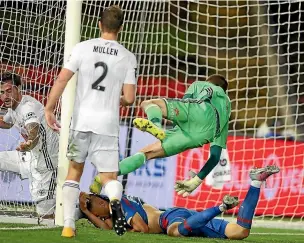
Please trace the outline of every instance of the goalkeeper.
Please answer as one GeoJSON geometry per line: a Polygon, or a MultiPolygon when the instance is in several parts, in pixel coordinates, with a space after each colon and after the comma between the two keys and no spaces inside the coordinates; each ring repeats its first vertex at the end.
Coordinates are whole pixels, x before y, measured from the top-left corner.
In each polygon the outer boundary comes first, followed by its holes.
{"type": "MultiPolygon", "coordinates": [[[[200,147],[205,144],[211,143],[210,150],[210,157],[204,166],[195,177],[189,180],[177,181],[175,188],[179,195],[187,196],[200,185],[202,181],[211,171],[217,164],[220,158],[222,148],[226,148],[227,137],[228,133],[228,123],[231,111],[231,103],[229,98],[226,93],[228,86],[227,80],[221,75],[216,74],[209,77],[205,82],[199,81],[194,82],[188,89],[182,99],[158,99],[143,101],[141,105],[149,119],[136,118],[133,122],[135,127],[142,131],[148,132],[160,140],[153,144],[147,146],[137,153],[121,161],[119,174],[124,175],[136,170],[140,167],[148,160],[156,158],[168,157],[182,152],[189,149],[200,147]],[[161,127],[161,122],[163,117],[173,122],[177,125],[172,129],[164,131],[161,127]]],[[[99,187],[98,178],[96,178],[93,187],[99,187]]]]}

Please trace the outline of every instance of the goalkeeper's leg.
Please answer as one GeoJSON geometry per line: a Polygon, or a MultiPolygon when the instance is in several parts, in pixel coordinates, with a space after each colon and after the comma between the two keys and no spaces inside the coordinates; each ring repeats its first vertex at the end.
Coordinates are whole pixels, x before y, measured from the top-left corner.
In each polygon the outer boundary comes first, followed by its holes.
{"type": "Polygon", "coordinates": [[[157,138],[162,141],[165,137],[165,133],[161,127],[161,122],[163,117],[177,125],[180,125],[180,123],[187,123],[189,118],[189,103],[182,102],[181,100],[173,99],[174,100],[168,99],[154,99],[150,100],[142,101],[141,106],[147,115],[148,119],[138,118],[134,119],[133,123],[135,127],[142,131],[148,132],[157,138]]]}
{"type": "MultiPolygon", "coordinates": [[[[141,167],[146,161],[151,159],[168,157],[182,152],[188,149],[198,147],[200,146],[200,143],[193,139],[182,131],[177,125],[174,129],[166,130],[166,137],[163,141],[159,141],[153,144],[147,146],[135,154],[122,160],[119,164],[119,170],[118,175],[124,175],[132,172],[141,167]]],[[[91,192],[99,194],[101,189],[99,178],[95,177],[93,184],[89,187],[91,192]]]]}
{"type": "Polygon", "coordinates": [[[138,129],[149,133],[155,137],[160,140],[163,140],[165,137],[165,133],[162,128],[161,124],[162,120],[163,117],[167,118],[167,109],[165,101],[162,99],[151,99],[153,100],[148,100],[144,101],[141,103],[141,107],[147,115],[148,119],[139,118],[135,118],[133,122],[134,126],[138,129]]]}
{"type": "Polygon", "coordinates": [[[177,126],[174,128],[166,131],[166,137],[163,141],[159,141],[153,144],[147,146],[134,155],[127,158],[123,160],[119,163],[119,175],[124,175],[134,171],[142,166],[146,161],[151,159],[168,157],[174,155],[178,154],[188,149],[193,148],[199,147],[200,143],[191,137],[183,131],[177,126]]]}
{"type": "Polygon", "coordinates": [[[156,126],[160,128],[162,128],[161,124],[162,120],[163,117],[167,118],[167,107],[165,101],[162,99],[154,99],[150,100],[146,100],[141,103],[141,107],[147,115],[149,120],[156,126]]]}

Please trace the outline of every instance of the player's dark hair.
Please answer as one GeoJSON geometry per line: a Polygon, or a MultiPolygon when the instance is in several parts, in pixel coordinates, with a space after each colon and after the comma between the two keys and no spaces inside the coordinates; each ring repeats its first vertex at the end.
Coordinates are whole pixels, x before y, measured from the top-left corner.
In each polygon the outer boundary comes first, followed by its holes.
{"type": "Polygon", "coordinates": [[[124,17],[123,12],[118,5],[112,5],[104,10],[101,14],[101,16],[100,21],[102,25],[103,32],[116,33],[118,33],[123,23],[123,19],[124,17]]]}
{"type": "Polygon", "coordinates": [[[0,75],[0,83],[5,83],[12,82],[12,84],[16,86],[20,86],[21,84],[21,79],[19,75],[9,72],[6,72],[0,75]]]}
{"type": "Polygon", "coordinates": [[[228,88],[228,82],[224,76],[219,74],[216,74],[209,76],[207,80],[208,81],[212,83],[217,86],[219,86],[226,92],[228,88]]]}
{"type": "MultiPolygon", "coordinates": [[[[104,195],[90,194],[90,196],[94,196],[99,198],[107,202],[111,202],[110,201],[108,197],[104,195]]],[[[92,204],[90,199],[87,204],[87,209],[90,211],[92,207],[92,204]]]]}

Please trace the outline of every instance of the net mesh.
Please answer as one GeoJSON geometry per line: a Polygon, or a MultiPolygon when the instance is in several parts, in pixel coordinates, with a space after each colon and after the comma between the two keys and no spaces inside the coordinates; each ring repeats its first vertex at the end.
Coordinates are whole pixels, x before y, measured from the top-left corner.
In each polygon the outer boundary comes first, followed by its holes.
{"type": "MultiPolygon", "coordinates": [[[[31,95],[44,104],[52,84],[63,61],[65,18],[65,7],[66,3],[63,1],[1,1],[0,6],[1,25],[0,28],[0,73],[13,72],[21,76],[22,80],[22,94],[31,95]]],[[[6,156],[6,151],[14,151],[17,146],[22,140],[18,130],[15,128],[10,129],[1,129],[0,150],[1,164],[0,189],[2,192],[0,198],[0,206],[1,214],[13,216],[18,216],[35,217],[35,211],[29,189],[29,183],[27,179],[21,180],[19,175],[10,171],[16,171],[17,161],[10,161],[6,156]]],[[[1,101],[1,115],[5,115],[6,111],[1,101]]]]}
{"type": "MultiPolygon", "coordinates": [[[[303,217],[303,157],[303,103],[304,92],[303,87],[304,60],[303,49],[303,3],[299,2],[263,1],[93,1],[83,1],[82,14],[81,40],[99,37],[100,33],[97,25],[100,13],[104,8],[117,3],[125,12],[124,26],[118,41],[137,56],[138,64],[138,77],[137,98],[135,106],[121,109],[121,122],[123,133],[121,148],[122,157],[130,155],[143,146],[156,140],[132,129],[131,118],[145,116],[138,106],[142,100],[160,97],[181,98],[187,87],[195,80],[203,80],[211,74],[218,73],[226,76],[229,81],[229,89],[228,94],[232,103],[232,113],[229,125],[229,138],[227,149],[230,163],[230,181],[225,182],[220,190],[204,183],[193,195],[185,199],[174,194],[174,182],[187,176],[189,169],[199,170],[208,157],[208,147],[191,150],[171,158],[151,161],[144,167],[124,178],[126,183],[126,192],[143,197],[146,201],[160,207],[183,206],[196,209],[202,209],[220,202],[223,195],[229,193],[244,199],[249,183],[248,171],[252,167],[275,163],[281,167],[281,172],[268,182],[268,188],[263,189],[257,211],[257,215],[287,217],[303,217]]],[[[40,100],[44,100],[63,60],[65,17],[65,1],[34,1],[32,2],[1,2],[1,70],[14,70],[22,75],[25,81],[24,90],[40,100]]],[[[4,150],[8,150],[7,141],[13,137],[12,132],[0,130],[7,138],[0,140],[4,150]]],[[[22,197],[16,193],[16,201],[23,201],[22,197]]],[[[12,186],[12,180],[0,185],[12,186]]]]}

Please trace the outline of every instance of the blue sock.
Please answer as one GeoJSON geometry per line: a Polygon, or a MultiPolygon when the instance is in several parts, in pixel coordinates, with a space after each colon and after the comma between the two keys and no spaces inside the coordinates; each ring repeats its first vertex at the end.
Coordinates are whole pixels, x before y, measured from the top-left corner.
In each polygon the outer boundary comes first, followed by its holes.
{"type": "Polygon", "coordinates": [[[221,211],[218,206],[217,207],[213,207],[205,210],[201,212],[198,212],[193,215],[186,220],[178,226],[178,230],[180,234],[186,236],[193,230],[198,229],[204,226],[212,219],[221,213],[221,211]]]}
{"type": "Polygon", "coordinates": [[[259,197],[260,192],[260,188],[254,187],[255,186],[250,186],[250,187],[245,198],[245,199],[240,207],[238,214],[237,220],[237,224],[245,228],[250,229],[251,229],[252,220],[257,204],[259,197]]]}

